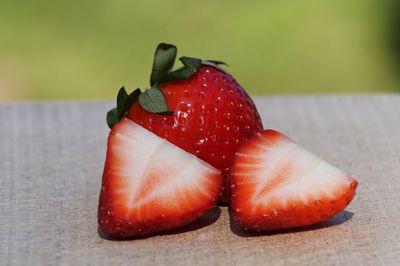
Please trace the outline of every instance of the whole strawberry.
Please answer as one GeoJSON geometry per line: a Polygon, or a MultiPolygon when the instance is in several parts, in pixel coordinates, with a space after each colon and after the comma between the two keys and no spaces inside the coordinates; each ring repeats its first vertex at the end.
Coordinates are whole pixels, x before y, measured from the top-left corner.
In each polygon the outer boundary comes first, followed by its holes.
{"type": "Polygon", "coordinates": [[[175,46],[163,43],[157,46],[150,83],[151,88],[143,92],[138,89],[128,95],[124,89],[120,90],[117,101],[117,107],[109,112],[107,118],[110,128],[124,116],[125,116],[161,137],[166,139],[179,147],[196,156],[222,171],[224,178],[224,182],[221,190],[220,201],[224,203],[230,203],[230,184],[231,166],[234,155],[239,146],[256,133],[263,129],[261,120],[253,101],[232,76],[218,66],[225,63],[219,61],[203,60],[187,57],[181,57],[180,60],[184,66],[172,72],[177,50],[175,46]]]}

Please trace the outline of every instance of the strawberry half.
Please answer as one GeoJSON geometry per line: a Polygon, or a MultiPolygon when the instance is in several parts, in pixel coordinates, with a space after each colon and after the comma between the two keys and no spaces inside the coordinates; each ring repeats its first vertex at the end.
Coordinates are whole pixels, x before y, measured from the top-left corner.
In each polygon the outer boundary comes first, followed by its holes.
{"type": "Polygon", "coordinates": [[[284,135],[276,131],[266,130],[250,138],[236,153],[233,166],[232,187],[232,210],[238,222],[246,229],[259,231],[301,227],[321,222],[342,211],[350,202],[355,194],[358,183],[354,179],[335,167],[294,143],[284,135]]]}
{"type": "Polygon", "coordinates": [[[124,238],[167,230],[180,227],[193,221],[215,205],[219,195],[222,179],[220,171],[201,160],[154,134],[130,120],[124,118],[115,125],[109,134],[106,159],[103,177],[98,210],[98,221],[100,229],[105,233],[113,237],[124,238]]]}

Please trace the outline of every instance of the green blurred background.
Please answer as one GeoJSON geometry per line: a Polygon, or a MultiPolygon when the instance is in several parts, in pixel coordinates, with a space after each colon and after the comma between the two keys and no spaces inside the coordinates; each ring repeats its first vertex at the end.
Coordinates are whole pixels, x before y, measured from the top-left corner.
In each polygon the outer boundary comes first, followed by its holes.
{"type": "Polygon", "coordinates": [[[169,0],[139,1],[117,0],[112,1],[44,0],[0,0],[0,100],[95,99],[114,98],[118,88],[125,84],[129,89],[147,86],[154,49],[159,42],[169,42],[178,45],[178,54],[225,61],[230,64],[229,70],[251,94],[263,94],[400,91],[400,6],[397,0],[366,0],[238,1],[218,0],[187,1],[169,0]]]}

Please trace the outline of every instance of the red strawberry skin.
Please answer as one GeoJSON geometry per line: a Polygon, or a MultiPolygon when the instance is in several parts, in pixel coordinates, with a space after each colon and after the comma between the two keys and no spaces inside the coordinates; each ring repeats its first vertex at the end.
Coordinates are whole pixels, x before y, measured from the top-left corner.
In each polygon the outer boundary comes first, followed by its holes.
{"type": "Polygon", "coordinates": [[[230,202],[230,191],[231,165],[234,154],[238,147],[250,137],[261,130],[263,126],[257,110],[252,100],[241,86],[236,82],[232,76],[212,66],[202,65],[196,74],[186,80],[168,82],[160,88],[166,99],[167,104],[170,110],[174,111],[173,115],[169,116],[153,114],[146,111],[136,102],[129,113],[129,118],[159,136],[168,140],[186,151],[195,155],[215,167],[221,170],[224,176],[224,181],[221,192],[220,201],[226,203],[230,202]]]}
{"type": "Polygon", "coordinates": [[[108,138],[107,151],[98,209],[98,221],[100,230],[113,238],[127,238],[159,232],[183,226],[193,221],[215,205],[219,194],[222,181],[220,171],[152,133],[128,119],[124,118],[112,128],[108,138]]]}
{"type": "Polygon", "coordinates": [[[331,165],[297,145],[281,133],[271,130],[265,130],[254,136],[238,150],[234,160],[232,180],[232,210],[237,220],[246,230],[265,231],[308,226],[325,220],[342,211],[351,201],[355,195],[358,182],[331,165]]]}

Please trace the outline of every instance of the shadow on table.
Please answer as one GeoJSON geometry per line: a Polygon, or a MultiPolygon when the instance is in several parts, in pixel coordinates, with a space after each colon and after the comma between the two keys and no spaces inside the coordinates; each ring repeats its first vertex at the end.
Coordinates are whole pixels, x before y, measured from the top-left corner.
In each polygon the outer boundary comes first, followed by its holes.
{"type": "Polygon", "coordinates": [[[353,217],[354,213],[345,210],[334,216],[328,220],[320,223],[302,228],[290,229],[285,229],[268,232],[257,232],[247,231],[242,228],[235,219],[231,209],[229,207],[228,212],[229,212],[230,226],[231,231],[235,234],[242,237],[250,237],[269,236],[279,234],[285,234],[290,233],[307,231],[316,230],[333,226],[341,224],[347,221],[353,217]]]}
{"type": "Polygon", "coordinates": [[[160,233],[148,234],[146,235],[129,238],[123,239],[119,239],[113,238],[108,235],[104,233],[98,228],[98,233],[101,238],[114,241],[121,241],[128,240],[143,239],[155,236],[172,235],[184,233],[191,231],[193,231],[206,227],[212,224],[217,221],[221,214],[221,209],[218,207],[214,207],[214,208],[208,211],[202,216],[197,219],[193,222],[181,228],[174,229],[164,232],[160,233]]]}

